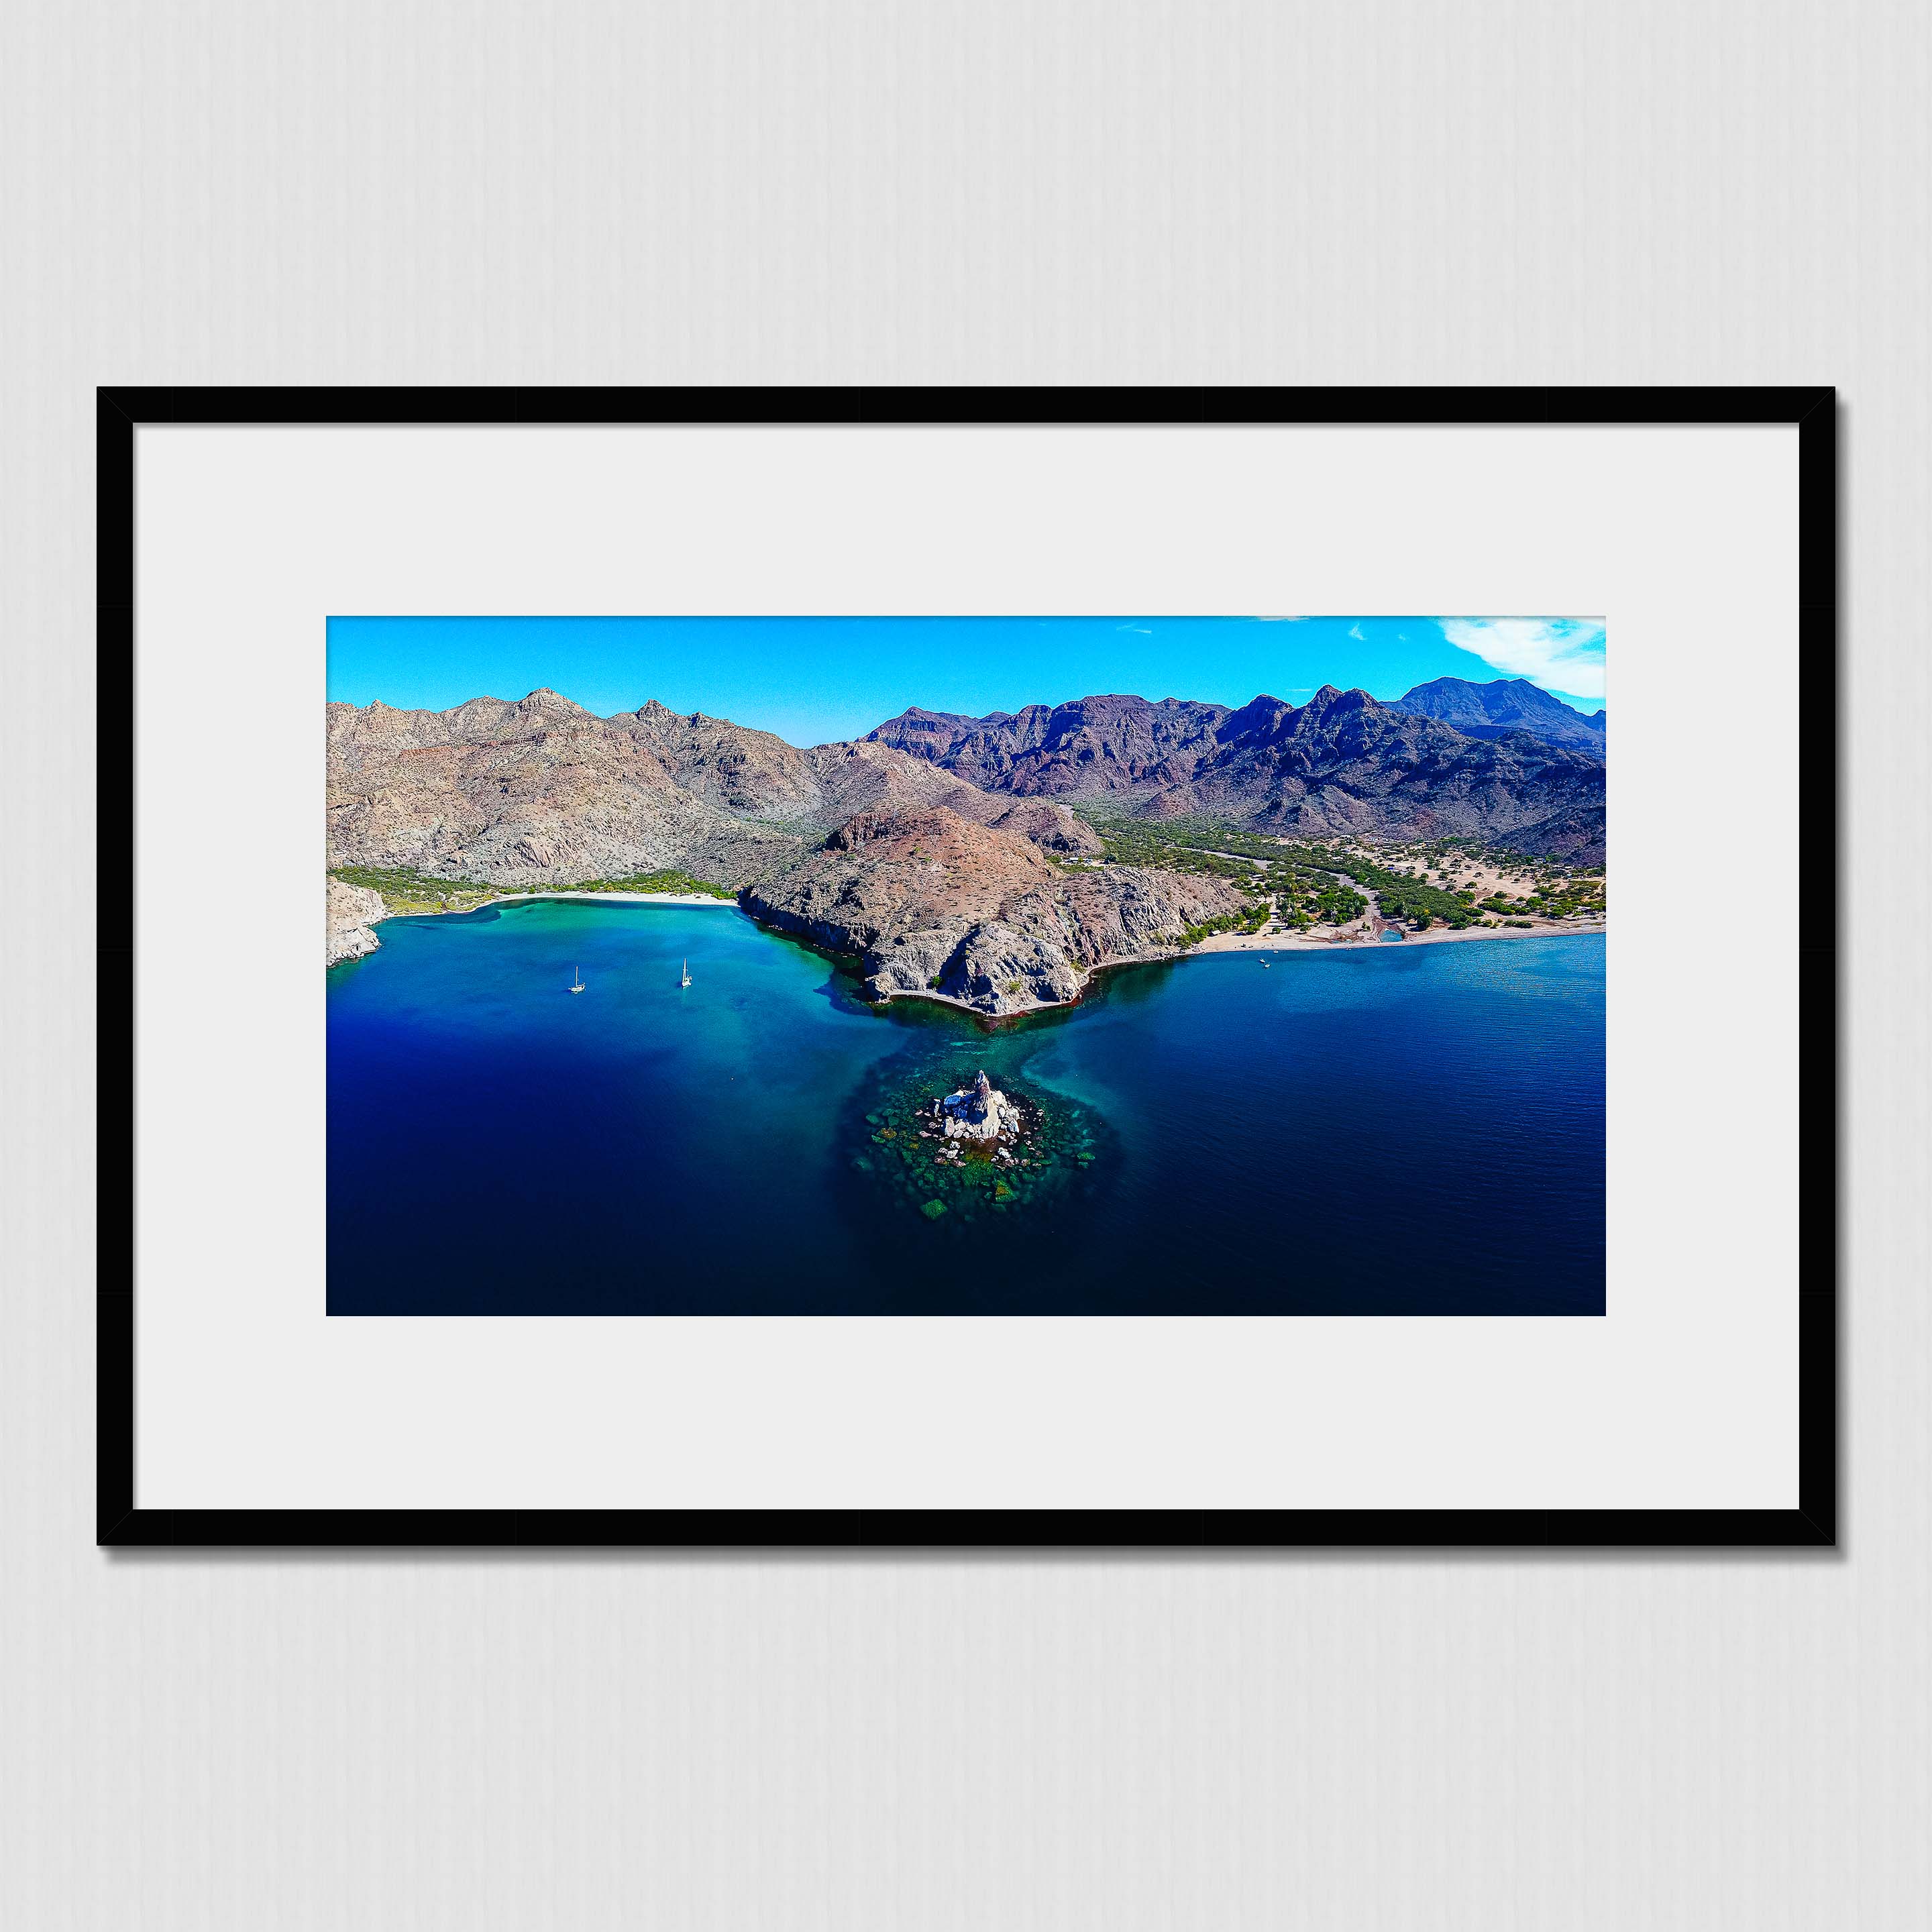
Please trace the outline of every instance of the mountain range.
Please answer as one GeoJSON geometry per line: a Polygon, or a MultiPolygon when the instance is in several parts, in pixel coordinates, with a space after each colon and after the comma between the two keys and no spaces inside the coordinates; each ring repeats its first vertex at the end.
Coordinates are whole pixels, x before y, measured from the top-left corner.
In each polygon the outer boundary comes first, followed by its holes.
{"type": "Polygon", "coordinates": [[[677,866],[737,886],[783,871],[856,812],[946,808],[979,824],[1001,824],[1062,854],[1091,848],[1091,835],[1061,802],[1072,799],[1148,817],[1210,814],[1260,830],[1397,836],[1462,835],[1554,856],[1601,857],[1605,772],[1601,728],[1518,680],[1478,686],[1442,679],[1390,704],[1327,686],[1300,707],[1264,695],[1242,706],[1108,694],[974,718],[910,709],[860,740],[800,749],[772,734],[652,703],[604,718],[545,688],[515,702],[480,698],[443,712],[334,703],[327,706],[327,805],[329,862],[414,869],[501,885],[545,884],[677,866]],[[1460,724],[1429,714],[1430,706],[1482,714],[1460,724]],[[1588,743],[1553,740],[1580,728],[1588,743]]]}
{"type": "MultiPolygon", "coordinates": [[[[875,994],[934,990],[992,1013],[1072,998],[1094,966],[1182,946],[1189,932],[1244,903],[1225,882],[1154,867],[1064,871],[1049,860],[1100,853],[1101,842],[1066,801],[1154,819],[1204,814],[1262,832],[1403,837],[1459,835],[1533,853],[1597,861],[1604,852],[1604,773],[1600,714],[1594,746],[1552,740],[1552,720],[1522,698],[1440,680],[1392,705],[1327,686],[1300,707],[1263,695],[1241,707],[1111,694],[974,718],[912,709],[859,740],[800,748],[772,734],[657,704],[605,718],[546,688],[514,702],[483,697],[442,712],[332,703],[326,709],[328,862],[528,890],[676,868],[741,889],[747,907],[768,922],[862,958],[875,994]],[[1469,730],[1409,705],[1478,708],[1469,730]]],[[[329,948],[364,950],[346,926],[329,948]]]]}
{"type": "MultiPolygon", "coordinates": [[[[1604,761],[1600,731],[1584,744],[1557,741],[1550,734],[1570,728],[1496,689],[1444,679],[1386,705],[1363,692],[1324,686],[1300,707],[1264,695],[1238,709],[1196,702],[1109,694],[974,718],[911,709],[874,730],[868,741],[902,751],[991,793],[1102,801],[1148,817],[1211,814],[1259,831],[1399,836],[1457,835],[1507,844],[1520,850],[1582,858],[1602,856],[1604,761]],[[1484,728],[1475,732],[1429,715],[1422,706],[1451,703],[1481,711],[1484,728]],[[1544,727],[1501,724],[1513,709],[1544,727]]],[[[1547,701],[1581,728],[1579,714],[1547,701]]]]}

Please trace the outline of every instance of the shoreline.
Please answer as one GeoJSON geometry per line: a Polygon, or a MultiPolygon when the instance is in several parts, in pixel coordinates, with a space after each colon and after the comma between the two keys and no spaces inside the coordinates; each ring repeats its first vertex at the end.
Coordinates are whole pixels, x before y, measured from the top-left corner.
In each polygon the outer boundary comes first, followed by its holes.
{"type": "MultiPolygon", "coordinates": [[[[1070,1011],[1081,1004],[1100,974],[1138,965],[1180,963],[1190,958],[1227,952],[1372,951],[1394,943],[1408,946],[1470,941],[1570,937],[1606,934],[1607,923],[1550,922],[1527,928],[1472,926],[1458,931],[1444,927],[1408,934],[1397,943],[1366,934],[1321,939],[1299,934],[1219,933],[1185,950],[1157,952],[1106,960],[1088,969],[1079,992],[1072,1000],[1035,1004],[1004,1012],[991,1012],[958,998],[925,988],[890,992],[871,1004],[882,1011],[901,1001],[921,1002],[958,1012],[989,1029],[1029,1016],[1070,1011]]],[[[840,954],[807,937],[759,920],[735,898],[724,899],[707,895],[558,890],[500,894],[472,908],[418,913],[387,913],[371,927],[394,919],[430,919],[463,916],[498,905],[550,899],[620,904],[719,907],[742,912],[764,932],[791,941],[863,977],[862,962],[854,956],[840,954]]]]}
{"type": "Polygon", "coordinates": [[[1180,958],[1216,952],[1370,950],[1396,944],[1410,946],[1481,940],[1514,940],[1605,934],[1606,922],[1580,922],[1564,921],[1516,928],[1472,926],[1458,930],[1439,926],[1420,933],[1408,932],[1399,941],[1387,941],[1374,934],[1361,934],[1345,938],[1316,938],[1302,934],[1216,934],[1180,958]]]}
{"type": "MultiPolygon", "coordinates": [[[[1106,960],[1089,969],[1079,993],[1070,1000],[1040,1003],[1001,1013],[992,1013],[955,998],[926,988],[891,992],[873,1004],[883,1009],[903,1000],[941,1005],[967,1015],[988,1028],[1034,1015],[1070,1011],[1078,1006],[1100,974],[1143,964],[1172,964],[1217,952],[1262,951],[1376,952],[1395,943],[1408,945],[1472,940],[1600,935],[1607,933],[1607,924],[1577,925],[1553,923],[1528,929],[1473,928],[1408,934],[1400,942],[1390,942],[1364,935],[1350,939],[1312,939],[1300,935],[1217,934],[1185,951],[1155,952],[1106,960]]],[[[842,958],[814,946],[827,958],[842,958]]]]}
{"type": "Polygon", "coordinates": [[[427,919],[464,916],[501,904],[553,899],[592,902],[720,907],[742,911],[736,898],[720,898],[711,895],[574,891],[566,888],[554,890],[500,894],[470,907],[414,912],[386,912],[382,919],[371,923],[380,924],[392,918],[427,919]]]}

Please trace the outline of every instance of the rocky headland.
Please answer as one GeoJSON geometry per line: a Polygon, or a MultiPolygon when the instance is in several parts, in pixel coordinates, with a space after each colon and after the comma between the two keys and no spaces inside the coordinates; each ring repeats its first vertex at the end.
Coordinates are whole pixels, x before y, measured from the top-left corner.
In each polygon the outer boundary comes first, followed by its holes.
{"type": "Polygon", "coordinates": [[[1094,872],[1061,870],[1033,841],[940,806],[922,812],[858,814],[797,866],[742,892],[746,908],[770,926],[860,960],[870,995],[933,994],[995,1017],[1076,999],[1096,967],[1172,952],[1185,945],[1187,928],[1244,906],[1244,897],[1221,879],[1139,867],[1112,866],[1094,872]]]}
{"type": "Polygon", "coordinates": [[[362,957],[379,949],[380,941],[371,928],[385,916],[385,906],[380,893],[331,878],[326,883],[326,965],[332,966],[340,961],[362,957]]]}

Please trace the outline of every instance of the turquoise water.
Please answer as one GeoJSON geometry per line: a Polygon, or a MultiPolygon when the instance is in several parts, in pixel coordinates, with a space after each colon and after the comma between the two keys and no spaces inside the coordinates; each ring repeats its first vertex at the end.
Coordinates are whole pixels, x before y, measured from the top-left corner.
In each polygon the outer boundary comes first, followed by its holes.
{"type": "Polygon", "coordinates": [[[1112,974],[1076,1008],[987,1030],[959,1012],[926,1005],[871,1010],[846,972],[730,910],[545,902],[381,926],[382,950],[328,976],[331,1313],[1015,1312],[1602,1312],[1604,1306],[1604,938],[1598,935],[1277,954],[1222,954],[1112,974]],[[980,1067],[1037,1111],[1047,1156],[1023,1174],[938,1172],[909,1116],[980,1067]]]}

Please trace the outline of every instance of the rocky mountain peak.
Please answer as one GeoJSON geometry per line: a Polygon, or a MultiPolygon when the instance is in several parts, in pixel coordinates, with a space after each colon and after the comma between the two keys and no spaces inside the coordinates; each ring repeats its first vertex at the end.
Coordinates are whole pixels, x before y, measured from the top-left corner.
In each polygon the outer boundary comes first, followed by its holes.
{"type": "Polygon", "coordinates": [[[1364,705],[1374,702],[1366,692],[1357,688],[1345,691],[1329,683],[1321,686],[1300,710],[1319,717],[1335,709],[1360,709],[1364,705]]]}
{"type": "Polygon", "coordinates": [[[1275,736],[1293,716],[1295,708],[1286,702],[1264,693],[1223,718],[1216,731],[1216,738],[1223,743],[1246,737],[1275,736]]]}
{"type": "Polygon", "coordinates": [[[1514,732],[1526,732],[1544,741],[1602,753],[1606,741],[1606,717],[1602,709],[1587,717],[1526,679],[1497,679],[1482,684],[1446,676],[1414,688],[1400,698],[1389,700],[1389,708],[1403,713],[1438,719],[1469,736],[1495,740],[1514,732]]]}

